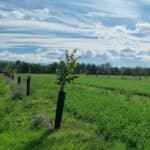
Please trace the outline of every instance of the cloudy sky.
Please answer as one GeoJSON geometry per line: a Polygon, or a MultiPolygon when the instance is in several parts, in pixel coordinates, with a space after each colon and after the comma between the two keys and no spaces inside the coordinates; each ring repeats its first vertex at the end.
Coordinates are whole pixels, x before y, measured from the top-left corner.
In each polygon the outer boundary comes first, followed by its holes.
{"type": "Polygon", "coordinates": [[[38,63],[49,63],[54,61],[58,61],[59,58],[63,56],[66,49],[72,50],[77,47],[80,58],[80,62],[102,64],[100,63],[110,62],[114,65],[121,66],[146,66],[150,67],[150,0],[0,0],[0,60],[9,60],[14,61],[19,59],[23,61],[38,63]]]}

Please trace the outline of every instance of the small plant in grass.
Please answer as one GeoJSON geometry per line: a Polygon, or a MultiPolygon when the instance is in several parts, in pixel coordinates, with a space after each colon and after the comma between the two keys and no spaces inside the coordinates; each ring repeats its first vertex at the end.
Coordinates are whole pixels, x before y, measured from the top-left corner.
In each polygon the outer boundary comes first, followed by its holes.
{"type": "Polygon", "coordinates": [[[131,94],[130,93],[126,93],[126,98],[125,99],[126,101],[130,101],[131,97],[131,94]]]}
{"type": "Polygon", "coordinates": [[[67,83],[73,83],[75,78],[77,78],[77,75],[75,73],[78,63],[77,64],[78,57],[76,55],[77,49],[76,49],[70,54],[67,50],[66,53],[65,60],[61,60],[57,69],[57,83],[59,86],[58,98],[57,107],[56,111],[55,124],[54,128],[57,129],[59,129],[61,125],[62,116],[63,112],[65,97],[66,94],[64,90],[67,83]]]}
{"type": "Polygon", "coordinates": [[[22,100],[24,96],[22,91],[21,90],[16,84],[15,82],[13,83],[11,83],[11,96],[12,100],[22,100]]]}
{"type": "Polygon", "coordinates": [[[23,94],[22,93],[18,91],[18,92],[13,93],[12,95],[12,99],[15,100],[22,100],[23,98],[23,94]]]}
{"type": "Polygon", "coordinates": [[[34,129],[47,128],[51,128],[53,125],[53,121],[43,115],[38,115],[35,119],[33,123],[33,127],[34,129]]]}

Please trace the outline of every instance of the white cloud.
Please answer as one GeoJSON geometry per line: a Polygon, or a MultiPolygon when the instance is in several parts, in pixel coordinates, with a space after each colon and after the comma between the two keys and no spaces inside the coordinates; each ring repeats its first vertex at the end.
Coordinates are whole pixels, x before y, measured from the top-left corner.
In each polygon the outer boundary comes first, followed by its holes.
{"type": "Polygon", "coordinates": [[[15,53],[5,50],[6,51],[2,50],[4,51],[0,52],[0,59],[3,60],[11,61],[15,61],[19,59],[19,60],[23,61],[27,62],[26,61],[34,63],[49,63],[54,61],[58,61],[58,59],[53,58],[49,57],[51,58],[47,57],[50,56],[43,52],[42,51],[37,53],[20,53],[22,54],[15,53]]]}
{"type": "MultiPolygon", "coordinates": [[[[58,23],[49,22],[32,20],[22,20],[6,19],[0,19],[0,27],[5,27],[9,28],[13,29],[11,28],[16,28],[16,31],[20,29],[25,30],[34,31],[32,30],[37,30],[54,31],[66,32],[73,33],[71,32],[76,33],[78,33],[79,34],[81,30],[80,28],[77,28],[73,27],[58,23]]],[[[82,29],[82,33],[85,32],[85,33],[89,30],[83,29],[82,29]]]]}
{"type": "Polygon", "coordinates": [[[23,12],[16,10],[10,11],[6,11],[0,10],[0,18],[11,19],[22,19],[26,16],[25,15],[23,12]]]}
{"type": "Polygon", "coordinates": [[[44,35],[36,34],[38,35],[24,34],[0,34],[1,43],[0,47],[2,48],[6,48],[18,46],[32,45],[36,46],[50,48],[48,47],[59,48],[72,48],[70,49],[77,48],[86,49],[91,51],[96,50],[97,54],[100,51],[105,51],[109,49],[114,49],[118,51],[119,51],[126,48],[135,49],[133,50],[139,51],[143,50],[148,51],[150,46],[150,36],[142,37],[136,37],[130,33],[134,33],[137,29],[133,30],[128,30],[125,26],[121,26],[107,27],[102,24],[99,24],[91,25],[88,29],[82,28],[77,29],[59,24],[50,23],[33,21],[15,21],[15,22],[8,20],[9,21],[4,23],[4,21],[0,22],[0,25],[4,25],[5,23],[6,27],[8,22],[8,26],[13,27],[22,28],[28,30],[32,30],[37,29],[35,30],[56,31],[61,31],[70,33],[75,34],[87,35],[95,37],[95,36],[99,38],[97,39],[89,39],[71,38],[73,37],[65,38],[66,37],[61,38],[53,35],[47,35],[49,34],[44,35]]]}
{"type": "Polygon", "coordinates": [[[43,20],[45,20],[49,18],[50,16],[50,9],[48,8],[42,8],[44,9],[39,9],[29,10],[21,9],[8,11],[4,10],[0,10],[0,18],[5,19],[12,19],[10,20],[15,19],[25,19],[40,20],[38,21],[43,20]]]}
{"type": "Polygon", "coordinates": [[[13,11],[8,15],[11,15],[7,17],[10,18],[8,17],[12,18],[23,19],[25,16],[25,14],[20,11],[15,10],[13,11]]]}
{"type": "Polygon", "coordinates": [[[129,30],[124,26],[107,27],[101,24],[96,24],[95,28],[94,26],[95,32],[95,34],[99,37],[100,41],[100,42],[105,43],[106,46],[107,44],[107,49],[114,49],[119,50],[123,49],[127,47],[133,49],[137,50],[135,51],[145,50],[145,51],[149,50],[150,42],[150,37],[137,37],[131,34],[132,33],[133,33],[138,29],[133,30],[129,30]]]}
{"type": "Polygon", "coordinates": [[[36,9],[32,11],[22,10],[26,15],[28,17],[34,20],[45,20],[49,18],[50,16],[50,9],[48,8],[45,8],[41,9],[36,9]]]}
{"type": "Polygon", "coordinates": [[[150,32],[150,23],[146,22],[142,22],[144,23],[137,23],[136,26],[136,30],[135,31],[139,33],[144,32],[150,32]]]}
{"type": "MultiPolygon", "coordinates": [[[[27,62],[38,63],[42,63],[47,64],[51,62],[58,61],[61,55],[62,58],[64,55],[64,50],[60,49],[48,49],[38,48],[35,53],[20,53],[20,54],[5,50],[1,51],[0,52],[0,59],[2,60],[15,61],[19,59],[19,60],[27,62]]],[[[98,54],[96,50],[94,51],[87,50],[83,49],[80,49],[80,51],[78,51],[78,56],[80,56],[80,58],[86,58],[86,59],[90,58],[95,59],[95,58],[99,58],[99,60],[102,60],[106,62],[112,62],[119,61],[123,59],[125,59],[129,61],[131,60],[134,61],[142,61],[149,62],[150,60],[150,54],[149,56],[147,51],[147,53],[143,53],[141,54],[136,52],[136,51],[128,49],[124,49],[117,53],[117,54],[115,57],[109,50],[105,51],[99,51],[99,53],[98,54]]]]}
{"type": "Polygon", "coordinates": [[[150,4],[150,0],[140,0],[142,3],[145,2],[143,3],[150,4]]]}
{"type": "Polygon", "coordinates": [[[102,1],[96,0],[87,0],[86,3],[84,1],[80,1],[78,0],[74,2],[70,2],[73,3],[75,5],[81,6],[83,7],[87,7],[91,9],[92,10],[96,10],[96,15],[95,12],[91,12],[95,14],[94,15],[108,16],[112,17],[114,16],[116,17],[123,18],[136,19],[140,17],[141,15],[137,6],[139,4],[134,1],[126,0],[127,1],[119,0],[113,0],[115,1],[109,0],[100,0],[102,1]]]}

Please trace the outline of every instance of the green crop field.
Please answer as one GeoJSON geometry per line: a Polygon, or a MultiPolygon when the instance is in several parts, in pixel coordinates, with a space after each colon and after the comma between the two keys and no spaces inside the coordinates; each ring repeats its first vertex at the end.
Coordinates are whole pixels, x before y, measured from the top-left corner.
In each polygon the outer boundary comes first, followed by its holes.
{"type": "MultiPolygon", "coordinates": [[[[18,88],[14,81],[9,81],[2,75],[0,75],[0,150],[69,150],[115,150],[150,150],[150,77],[143,77],[141,81],[134,77],[127,77],[124,79],[118,76],[87,76],[81,75],[73,84],[66,87],[66,92],[65,109],[61,129],[57,131],[52,129],[55,116],[58,88],[57,84],[55,83],[56,75],[32,74],[31,87],[31,95],[22,99],[13,99],[12,96],[14,91],[18,88]]],[[[25,81],[27,75],[21,75],[25,81]]],[[[20,87],[23,91],[25,89],[20,87]]]]}

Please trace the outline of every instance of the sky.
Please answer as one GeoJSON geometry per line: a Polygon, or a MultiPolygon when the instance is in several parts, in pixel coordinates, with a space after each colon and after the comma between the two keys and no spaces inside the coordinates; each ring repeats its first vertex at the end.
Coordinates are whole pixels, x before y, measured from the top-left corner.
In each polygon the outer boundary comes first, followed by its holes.
{"type": "Polygon", "coordinates": [[[0,0],[0,60],[14,61],[19,60],[34,63],[39,63],[46,64],[57,61],[64,56],[65,50],[71,51],[76,48],[78,49],[79,62],[100,64],[108,62],[112,63],[115,66],[131,66],[129,67],[139,66],[150,67],[150,0],[0,0]]]}

